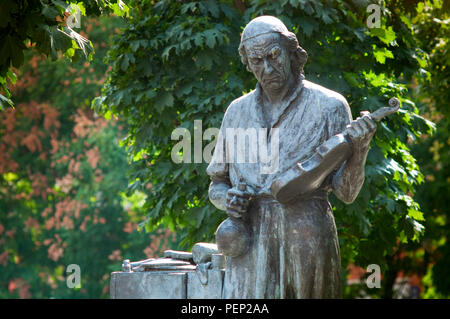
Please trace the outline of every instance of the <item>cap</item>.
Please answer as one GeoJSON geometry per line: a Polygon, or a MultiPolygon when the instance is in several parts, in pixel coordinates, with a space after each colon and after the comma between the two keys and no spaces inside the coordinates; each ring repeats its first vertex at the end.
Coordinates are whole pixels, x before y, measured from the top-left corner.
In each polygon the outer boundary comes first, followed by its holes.
{"type": "Polygon", "coordinates": [[[260,16],[250,21],[244,29],[241,38],[241,43],[252,38],[254,38],[263,34],[274,33],[284,33],[289,31],[282,21],[275,17],[271,16],[260,16]]]}

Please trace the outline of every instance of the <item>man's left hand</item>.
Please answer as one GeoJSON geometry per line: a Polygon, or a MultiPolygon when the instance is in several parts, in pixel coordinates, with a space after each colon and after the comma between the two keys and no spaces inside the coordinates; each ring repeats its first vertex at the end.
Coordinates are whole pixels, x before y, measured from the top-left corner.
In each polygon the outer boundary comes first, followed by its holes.
{"type": "Polygon", "coordinates": [[[376,123],[372,120],[368,114],[362,114],[362,116],[353,121],[347,126],[346,130],[347,134],[352,142],[355,150],[367,150],[369,146],[371,140],[375,133],[376,129],[376,123]]]}

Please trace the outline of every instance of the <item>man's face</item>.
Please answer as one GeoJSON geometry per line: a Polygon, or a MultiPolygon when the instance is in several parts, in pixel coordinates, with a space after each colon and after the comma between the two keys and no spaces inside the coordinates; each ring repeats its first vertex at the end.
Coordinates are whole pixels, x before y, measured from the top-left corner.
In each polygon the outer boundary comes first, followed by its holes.
{"type": "Polygon", "coordinates": [[[245,45],[248,61],[249,68],[262,86],[264,90],[275,92],[284,87],[287,83],[290,72],[290,59],[287,50],[281,42],[281,36],[276,33],[270,33],[261,35],[246,41],[245,45]]]}

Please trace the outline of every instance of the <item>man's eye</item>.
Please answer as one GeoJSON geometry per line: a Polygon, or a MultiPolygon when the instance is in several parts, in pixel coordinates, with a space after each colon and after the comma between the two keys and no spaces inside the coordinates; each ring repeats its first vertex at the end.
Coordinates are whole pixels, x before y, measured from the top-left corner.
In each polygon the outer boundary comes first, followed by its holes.
{"type": "Polygon", "coordinates": [[[273,59],[279,58],[277,57],[279,56],[281,52],[280,48],[276,47],[271,50],[271,55],[273,59]]]}

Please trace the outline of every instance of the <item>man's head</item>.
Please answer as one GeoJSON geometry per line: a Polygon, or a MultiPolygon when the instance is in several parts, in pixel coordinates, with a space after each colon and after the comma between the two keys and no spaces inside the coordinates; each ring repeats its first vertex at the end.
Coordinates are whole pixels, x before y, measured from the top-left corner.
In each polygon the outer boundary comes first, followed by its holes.
{"type": "Polygon", "coordinates": [[[303,72],[303,67],[307,59],[307,53],[299,45],[295,34],[289,32],[284,24],[277,18],[270,16],[262,16],[252,20],[245,28],[241,37],[241,43],[239,47],[239,51],[242,61],[249,71],[253,73],[264,89],[277,90],[286,84],[290,73],[297,79],[303,72]]]}

